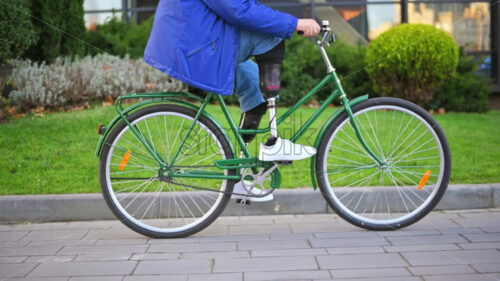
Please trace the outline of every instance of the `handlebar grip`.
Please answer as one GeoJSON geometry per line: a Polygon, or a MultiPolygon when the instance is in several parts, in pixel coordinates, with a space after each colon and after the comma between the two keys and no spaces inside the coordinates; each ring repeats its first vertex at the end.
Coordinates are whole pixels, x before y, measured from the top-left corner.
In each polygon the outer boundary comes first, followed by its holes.
{"type": "Polygon", "coordinates": [[[305,33],[304,32],[300,30],[296,32],[298,33],[297,34],[301,36],[305,33]]]}

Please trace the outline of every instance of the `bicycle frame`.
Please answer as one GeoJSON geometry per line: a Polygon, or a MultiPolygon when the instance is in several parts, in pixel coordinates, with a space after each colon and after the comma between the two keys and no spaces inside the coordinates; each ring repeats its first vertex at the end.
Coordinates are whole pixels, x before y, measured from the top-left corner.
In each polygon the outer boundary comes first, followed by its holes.
{"type": "MultiPolygon", "coordinates": [[[[333,70],[307,94],[301,98],[298,102],[277,119],[277,124],[280,124],[288,118],[299,108],[304,104],[322,88],[332,82],[336,88],[313,115],[302,125],[291,139],[293,142],[297,141],[333,101],[339,99],[350,118],[351,123],[360,142],[367,151],[380,166],[385,164],[368,146],[362,136],[358,127],[351,109],[351,105],[345,94],[335,71],[333,70]]],[[[238,175],[234,176],[200,172],[192,173],[188,172],[180,173],[170,173],[169,175],[173,177],[196,178],[225,179],[231,179],[238,180],[242,178],[239,172],[240,168],[253,168],[257,166],[245,162],[240,160],[249,159],[253,159],[249,151],[242,138],[241,134],[261,134],[270,132],[270,127],[255,130],[243,129],[238,128],[225,103],[221,95],[217,95],[216,98],[219,103],[232,132],[236,139],[239,147],[243,153],[244,157],[237,159],[237,152],[234,159],[218,161],[220,165],[215,164],[220,168],[236,169],[238,175]],[[236,166],[222,166],[221,162],[228,164],[232,163],[239,164],[236,166]]],[[[201,105],[197,115],[193,124],[189,129],[181,146],[188,137],[201,113],[212,98],[213,94],[209,93],[201,105]]],[[[181,150],[180,148],[171,161],[169,165],[174,166],[175,161],[181,150]]],[[[366,99],[366,97],[363,98],[358,101],[366,99]]]]}
{"type": "MultiPolygon", "coordinates": [[[[261,134],[270,132],[270,127],[254,130],[238,128],[221,95],[216,95],[217,100],[244,157],[238,158],[238,150],[234,149],[234,159],[220,160],[215,161],[215,166],[221,169],[236,169],[236,175],[228,175],[221,173],[195,171],[187,172],[176,172],[170,169],[175,163],[200,116],[209,114],[204,110],[214,96],[210,91],[204,99],[195,96],[187,93],[183,96],[170,93],[173,97],[161,93],[125,96],[117,100],[116,108],[120,116],[114,120],[121,119],[125,121],[133,133],[158,163],[164,173],[173,178],[201,178],[214,179],[241,180],[241,168],[252,168],[255,172],[257,167],[269,168],[273,163],[259,161],[256,157],[252,157],[242,138],[241,134],[261,134]],[[202,102],[197,109],[197,113],[192,123],[173,158],[167,163],[163,157],[158,153],[141,132],[129,122],[125,115],[132,110],[125,111],[121,105],[121,100],[132,98],[146,98],[144,97],[154,98],[158,101],[177,102],[192,108],[196,108],[193,104],[179,99],[179,97],[188,97],[202,102]]],[[[351,106],[367,99],[367,95],[349,101],[343,89],[339,79],[324,49],[324,44],[328,45],[328,36],[332,36],[328,28],[322,41],[318,41],[318,45],[328,70],[327,76],[308,93],[276,120],[278,126],[289,117],[321,89],[332,83],[335,89],[312,116],[302,125],[290,140],[295,143],[317,119],[331,103],[337,100],[341,102],[342,106],[324,126],[318,137],[322,138],[328,126],[340,116],[344,111],[348,114],[352,126],[359,141],[370,156],[381,166],[387,165],[369,147],[360,132],[352,111],[351,106]]],[[[138,105],[133,105],[137,108],[147,103],[154,103],[155,99],[143,102],[138,105]]],[[[273,187],[279,187],[280,180],[273,180],[273,187]]],[[[279,169],[276,170],[279,178],[279,169]]],[[[316,146],[320,145],[317,140],[316,146]]]]}

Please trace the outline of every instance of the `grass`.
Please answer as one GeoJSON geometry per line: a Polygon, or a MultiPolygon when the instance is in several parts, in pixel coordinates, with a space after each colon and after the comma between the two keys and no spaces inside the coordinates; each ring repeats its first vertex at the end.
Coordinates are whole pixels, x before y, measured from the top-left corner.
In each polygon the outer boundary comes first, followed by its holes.
{"type": "MultiPolygon", "coordinates": [[[[66,113],[49,114],[44,117],[29,116],[15,121],[0,125],[0,153],[3,161],[0,161],[0,195],[23,194],[47,194],[100,192],[98,180],[98,159],[94,157],[96,145],[99,138],[97,134],[97,125],[109,122],[116,114],[113,107],[99,108],[66,113]]],[[[451,183],[481,183],[500,182],[499,166],[500,162],[500,111],[492,111],[485,114],[451,113],[434,116],[446,132],[452,150],[453,166],[451,183]]],[[[283,178],[282,187],[287,188],[311,186],[309,160],[300,160],[289,166],[280,167],[283,178]]],[[[294,128],[305,122],[317,109],[303,107],[292,119],[281,126],[281,136],[290,137],[294,132],[294,128]]],[[[324,113],[298,143],[312,144],[321,126],[333,112],[332,107],[324,113]]],[[[225,121],[222,112],[215,106],[209,106],[208,111],[220,120],[225,121]]],[[[261,135],[257,141],[252,142],[250,150],[257,156],[258,141],[267,138],[261,135]]],[[[240,109],[232,106],[230,110],[236,120],[239,120],[240,109]]],[[[226,122],[221,122],[228,128],[226,122]]],[[[268,125],[263,121],[262,126],[268,125]]]]}

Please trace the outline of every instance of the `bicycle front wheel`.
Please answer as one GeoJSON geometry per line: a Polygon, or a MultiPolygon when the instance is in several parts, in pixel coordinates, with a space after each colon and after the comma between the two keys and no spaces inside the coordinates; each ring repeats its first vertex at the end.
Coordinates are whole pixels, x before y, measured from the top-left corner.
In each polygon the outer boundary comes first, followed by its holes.
{"type": "MultiPolygon", "coordinates": [[[[158,238],[171,238],[184,237],[195,233],[205,228],[216,219],[226,206],[234,186],[234,181],[216,179],[166,178],[160,165],[130,129],[126,122],[122,121],[112,131],[106,141],[100,158],[100,181],[104,197],[108,205],[118,219],[135,231],[148,236],[158,238]]],[[[204,115],[200,117],[182,147],[181,145],[194,121],[197,112],[192,109],[172,104],[164,104],[147,107],[135,112],[128,117],[128,121],[151,146],[167,163],[180,151],[174,166],[170,167],[179,173],[194,171],[203,172],[222,173],[222,171],[214,166],[214,161],[233,158],[231,147],[221,129],[204,115]]],[[[235,174],[230,170],[225,170],[225,174],[235,174]]]]}
{"type": "Polygon", "coordinates": [[[316,161],[318,183],[327,202],[343,218],[357,226],[373,230],[388,230],[401,228],[417,222],[433,209],[442,197],[449,182],[451,167],[451,158],[449,146],[443,130],[431,115],[420,107],[407,101],[393,98],[375,98],[357,105],[352,108],[360,132],[370,149],[388,165],[379,165],[375,159],[367,153],[358,139],[347,114],[343,113],[330,127],[321,142],[316,161]]]}

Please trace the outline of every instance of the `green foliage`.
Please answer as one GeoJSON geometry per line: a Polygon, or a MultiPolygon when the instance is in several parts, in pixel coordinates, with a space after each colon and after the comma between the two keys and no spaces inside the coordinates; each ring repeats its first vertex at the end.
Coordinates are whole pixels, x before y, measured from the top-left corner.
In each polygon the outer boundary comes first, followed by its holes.
{"type": "Polygon", "coordinates": [[[142,58],[144,54],[144,50],[153,26],[154,16],[138,25],[135,21],[125,22],[115,17],[113,17],[104,24],[98,25],[95,31],[87,31],[87,37],[88,43],[97,48],[87,47],[87,54],[94,55],[99,53],[106,52],[112,55],[123,57],[128,54],[133,58],[142,58]]]}
{"type": "MultiPolygon", "coordinates": [[[[286,58],[283,65],[282,78],[282,89],[280,93],[280,105],[290,105],[294,103],[312,89],[326,74],[326,67],[319,51],[313,42],[306,38],[298,36],[294,36],[291,40],[287,40],[287,45],[286,58]]],[[[365,94],[371,90],[372,85],[364,68],[364,60],[366,52],[366,47],[362,45],[353,46],[339,41],[326,48],[327,53],[341,80],[344,89],[350,98],[356,97],[365,94]]],[[[324,100],[331,92],[331,88],[326,88],[330,90],[320,92],[317,97],[320,100],[324,100]]]]}
{"type": "MultiPolygon", "coordinates": [[[[86,31],[84,19],[84,11],[83,4],[84,0],[65,0],[66,5],[64,13],[68,15],[63,20],[65,24],[63,30],[67,33],[75,36],[80,39],[85,40],[85,31],[86,31]]],[[[71,56],[75,55],[81,57],[84,55],[85,48],[85,44],[81,41],[64,35],[61,47],[61,55],[66,55],[71,56]]]]}
{"type": "Polygon", "coordinates": [[[443,31],[430,25],[420,24],[403,24],[392,28],[385,32],[372,42],[366,54],[366,64],[368,68],[368,73],[374,85],[375,90],[386,96],[399,97],[423,105],[431,101],[434,94],[444,82],[452,76],[458,63],[458,47],[453,39],[443,31]]]}
{"type": "Polygon", "coordinates": [[[4,98],[1,94],[0,96],[0,123],[1,123],[7,120],[9,116],[8,110],[11,104],[9,99],[4,98]]]}
{"type": "Polygon", "coordinates": [[[49,63],[53,62],[58,56],[83,56],[85,48],[84,42],[74,38],[84,39],[85,33],[83,0],[67,0],[63,1],[43,0],[31,0],[31,10],[34,17],[32,21],[39,39],[36,45],[32,46],[27,53],[27,57],[35,61],[45,61],[49,63]]]}
{"type": "Polygon", "coordinates": [[[490,93],[487,84],[487,78],[483,75],[476,74],[480,63],[475,61],[473,57],[466,54],[464,50],[460,47],[460,57],[456,72],[436,93],[434,98],[429,107],[433,109],[444,108],[448,111],[473,112],[486,112],[488,109],[488,100],[490,93]]]}
{"type": "Polygon", "coordinates": [[[9,59],[19,57],[32,45],[36,43],[37,39],[36,33],[34,32],[32,23],[29,15],[30,11],[29,10],[30,4],[28,0],[9,0],[5,1],[1,1],[0,6],[0,65],[4,63],[9,59]]]}

